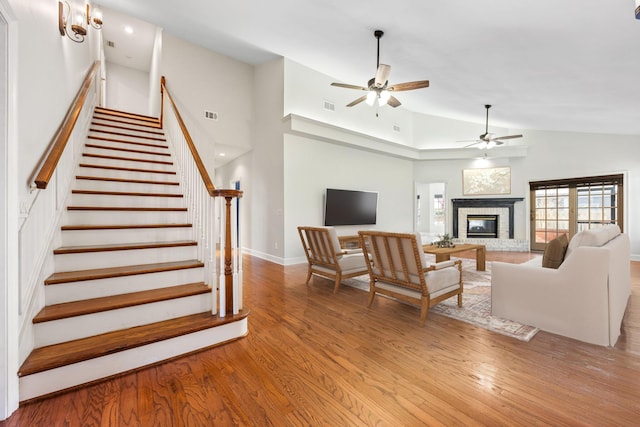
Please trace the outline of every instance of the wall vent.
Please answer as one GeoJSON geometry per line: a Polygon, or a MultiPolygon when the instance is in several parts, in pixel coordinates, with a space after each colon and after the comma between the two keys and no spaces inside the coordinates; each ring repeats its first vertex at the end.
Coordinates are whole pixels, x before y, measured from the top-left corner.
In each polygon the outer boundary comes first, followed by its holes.
{"type": "Polygon", "coordinates": [[[115,42],[111,41],[107,41],[107,46],[113,48],[115,48],[115,42]]]}
{"type": "Polygon", "coordinates": [[[335,110],[335,104],[329,101],[325,100],[324,101],[324,109],[328,111],[334,112],[335,110]]]}
{"type": "Polygon", "coordinates": [[[393,130],[396,132],[400,132],[401,130],[400,126],[396,124],[393,125],[393,130]]]}
{"type": "Polygon", "coordinates": [[[218,120],[218,113],[216,112],[205,110],[204,113],[205,118],[216,121],[218,120]]]}

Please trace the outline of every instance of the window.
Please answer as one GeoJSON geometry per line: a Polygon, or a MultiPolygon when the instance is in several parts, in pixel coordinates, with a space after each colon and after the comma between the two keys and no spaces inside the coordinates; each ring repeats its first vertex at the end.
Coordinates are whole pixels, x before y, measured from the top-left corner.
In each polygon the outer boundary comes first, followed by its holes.
{"type": "Polygon", "coordinates": [[[623,230],[623,191],[623,175],[608,175],[604,176],[589,177],[559,180],[530,182],[530,188],[532,212],[531,219],[531,249],[538,250],[544,250],[546,243],[560,235],[566,233],[569,238],[580,231],[601,226],[605,224],[618,224],[623,230]]]}

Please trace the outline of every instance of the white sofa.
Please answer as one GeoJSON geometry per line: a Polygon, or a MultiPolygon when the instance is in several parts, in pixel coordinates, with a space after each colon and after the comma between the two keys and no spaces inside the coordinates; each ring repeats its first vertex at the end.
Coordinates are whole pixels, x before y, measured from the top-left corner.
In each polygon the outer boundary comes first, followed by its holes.
{"type": "Polygon", "coordinates": [[[601,228],[578,233],[570,240],[564,260],[558,269],[542,268],[540,257],[523,264],[492,263],[492,315],[538,327],[543,330],[590,343],[606,346],[614,346],[619,336],[621,324],[630,294],[630,242],[628,236],[622,233],[617,225],[608,225],[601,228]]]}

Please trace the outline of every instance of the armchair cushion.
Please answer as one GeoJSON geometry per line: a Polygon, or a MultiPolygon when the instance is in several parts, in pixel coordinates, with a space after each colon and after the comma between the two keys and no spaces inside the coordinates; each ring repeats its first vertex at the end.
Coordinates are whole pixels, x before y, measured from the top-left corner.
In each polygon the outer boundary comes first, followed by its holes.
{"type": "Polygon", "coordinates": [[[333,249],[335,253],[339,256],[343,251],[340,244],[337,233],[334,227],[326,227],[328,231],[330,241],[333,246],[333,249]]]}
{"type": "Polygon", "coordinates": [[[566,234],[562,234],[562,235],[548,242],[544,252],[542,263],[542,267],[548,268],[552,268],[557,269],[562,263],[564,259],[567,248],[569,243],[566,234]]]}

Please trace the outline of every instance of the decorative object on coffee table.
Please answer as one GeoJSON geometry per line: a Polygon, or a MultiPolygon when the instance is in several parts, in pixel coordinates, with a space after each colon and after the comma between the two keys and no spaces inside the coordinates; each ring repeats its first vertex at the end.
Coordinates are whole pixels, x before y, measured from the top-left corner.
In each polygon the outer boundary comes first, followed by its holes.
{"type": "Polygon", "coordinates": [[[432,244],[440,248],[454,248],[455,246],[454,242],[452,241],[452,237],[447,233],[443,234],[445,235],[440,235],[440,240],[433,242],[432,244]]]}

